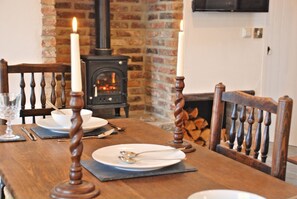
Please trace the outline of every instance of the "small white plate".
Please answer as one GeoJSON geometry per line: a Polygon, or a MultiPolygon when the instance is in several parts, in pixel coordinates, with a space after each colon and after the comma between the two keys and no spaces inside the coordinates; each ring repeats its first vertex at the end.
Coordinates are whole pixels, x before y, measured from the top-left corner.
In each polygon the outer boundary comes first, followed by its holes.
{"type": "MultiPolygon", "coordinates": [[[[69,133],[70,128],[60,126],[60,125],[56,123],[52,117],[48,117],[44,119],[41,118],[36,121],[36,124],[41,127],[52,130],[53,131],[57,133],[69,133]]],[[[107,120],[100,118],[95,117],[91,117],[86,123],[82,125],[83,130],[85,133],[88,132],[92,131],[107,124],[108,122],[107,120]]]]}
{"type": "Polygon", "coordinates": [[[173,149],[169,146],[158,145],[154,144],[121,144],[119,145],[114,145],[101,148],[94,151],[92,155],[93,159],[103,164],[107,165],[112,166],[118,169],[132,171],[147,171],[159,169],[168,166],[173,165],[180,162],[181,160],[185,158],[185,153],[179,150],[167,151],[162,152],[146,153],[137,156],[137,162],[133,164],[124,163],[117,157],[121,155],[120,152],[124,150],[128,151],[139,152],[152,150],[156,150],[173,149]],[[160,160],[162,159],[171,159],[169,160],[160,160]],[[179,159],[177,160],[171,160],[173,159],[179,159]]]}
{"type": "Polygon", "coordinates": [[[234,190],[229,190],[219,189],[217,190],[207,190],[195,193],[189,196],[188,199],[215,199],[219,198],[234,199],[265,199],[265,198],[256,194],[251,193],[242,191],[234,190]]]}

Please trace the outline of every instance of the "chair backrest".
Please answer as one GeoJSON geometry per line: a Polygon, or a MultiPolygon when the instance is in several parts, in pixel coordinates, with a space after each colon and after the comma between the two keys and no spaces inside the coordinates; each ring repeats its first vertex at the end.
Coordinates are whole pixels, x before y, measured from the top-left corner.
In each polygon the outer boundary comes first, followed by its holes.
{"type": "Polygon", "coordinates": [[[221,83],[215,86],[215,90],[212,113],[211,128],[210,149],[261,171],[283,180],[285,180],[287,160],[288,150],[288,142],[289,138],[292,112],[293,100],[287,96],[282,97],[276,102],[270,98],[265,97],[253,96],[239,91],[225,92],[225,86],[221,83]],[[225,144],[221,139],[222,120],[228,118],[225,108],[227,103],[232,104],[232,110],[230,115],[231,121],[230,129],[226,129],[228,140],[225,144]],[[272,114],[275,114],[274,139],[271,157],[271,164],[266,162],[269,146],[269,131],[272,127],[272,114]],[[259,153],[262,158],[258,159],[259,153]],[[262,132],[262,125],[264,129],[262,132]]]}
{"type": "MultiPolygon", "coordinates": [[[[4,93],[9,92],[9,74],[20,74],[20,82],[16,82],[20,85],[21,102],[21,106],[20,115],[22,118],[22,123],[25,123],[25,117],[33,117],[32,122],[35,123],[35,116],[44,116],[49,115],[53,109],[46,107],[46,101],[48,100],[54,104],[57,102],[58,96],[62,101],[58,103],[61,104],[61,108],[66,108],[66,78],[70,80],[70,75],[66,75],[71,72],[71,66],[66,64],[51,63],[35,64],[26,64],[8,65],[7,61],[1,58],[0,65],[0,92],[4,93]],[[40,107],[36,107],[36,94],[35,89],[36,85],[40,92],[40,107]],[[30,82],[25,82],[25,74],[29,74],[31,77],[30,82]],[[36,84],[35,80],[39,73],[41,80],[40,84],[36,84]],[[26,94],[25,89],[27,83],[30,87],[30,93],[26,94]],[[27,98],[29,99],[30,103],[30,108],[25,107],[27,98]],[[50,78],[50,86],[46,86],[46,78],[50,78]],[[50,99],[46,99],[46,95],[50,93],[50,99]],[[60,83],[60,87],[57,86],[58,79],[60,83]]],[[[2,124],[5,121],[1,121],[2,124]]]]}

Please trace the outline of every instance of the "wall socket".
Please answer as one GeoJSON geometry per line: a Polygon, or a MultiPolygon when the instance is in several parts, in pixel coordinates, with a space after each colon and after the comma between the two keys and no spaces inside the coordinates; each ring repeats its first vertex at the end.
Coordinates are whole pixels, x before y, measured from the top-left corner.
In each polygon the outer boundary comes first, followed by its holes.
{"type": "Polygon", "coordinates": [[[263,28],[254,28],[253,33],[253,38],[262,38],[263,36],[263,28]]]}

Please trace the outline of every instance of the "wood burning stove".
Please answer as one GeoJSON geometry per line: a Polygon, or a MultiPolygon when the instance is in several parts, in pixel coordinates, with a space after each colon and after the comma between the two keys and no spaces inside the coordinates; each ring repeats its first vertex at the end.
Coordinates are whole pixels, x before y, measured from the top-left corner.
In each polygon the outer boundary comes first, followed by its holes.
{"type": "Polygon", "coordinates": [[[127,118],[129,115],[129,105],[127,102],[127,56],[95,56],[89,55],[87,56],[82,56],[82,58],[86,63],[86,85],[87,85],[85,90],[86,94],[85,100],[86,108],[92,109],[92,110],[108,108],[115,108],[115,116],[120,116],[120,108],[123,107],[127,118]]]}
{"type": "Polygon", "coordinates": [[[100,109],[114,108],[115,112],[115,116],[120,116],[120,108],[124,108],[126,117],[129,117],[129,105],[127,102],[127,70],[128,56],[115,56],[111,55],[110,40],[110,0],[95,0],[95,13],[96,35],[96,42],[95,55],[82,55],[81,58],[86,64],[86,74],[85,103],[85,107],[93,110],[100,109]]]}

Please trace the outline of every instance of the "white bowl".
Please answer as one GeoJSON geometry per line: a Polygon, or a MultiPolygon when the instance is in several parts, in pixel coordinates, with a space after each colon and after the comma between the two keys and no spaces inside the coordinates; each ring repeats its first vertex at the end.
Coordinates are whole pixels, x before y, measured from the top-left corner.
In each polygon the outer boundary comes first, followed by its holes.
{"type": "Polygon", "coordinates": [[[256,194],[242,191],[236,190],[219,189],[217,190],[207,190],[195,193],[189,196],[188,199],[215,199],[219,198],[234,199],[265,199],[265,198],[256,194]]]}
{"type": "MultiPolygon", "coordinates": [[[[62,127],[70,128],[71,126],[71,121],[72,113],[73,115],[72,109],[59,109],[61,110],[59,111],[55,110],[54,109],[51,113],[51,115],[55,122],[61,126],[62,127]],[[60,111],[61,111],[66,114],[62,114],[60,111]]],[[[83,123],[86,123],[92,116],[92,111],[87,109],[82,109],[80,112],[81,118],[82,116],[83,123]]]]}

